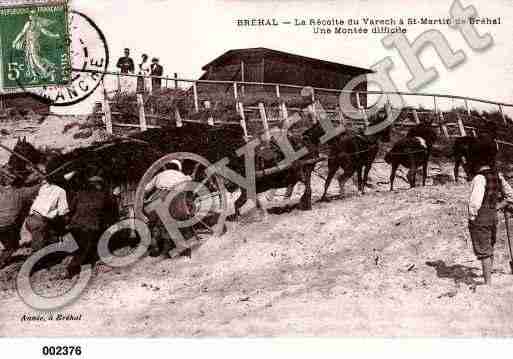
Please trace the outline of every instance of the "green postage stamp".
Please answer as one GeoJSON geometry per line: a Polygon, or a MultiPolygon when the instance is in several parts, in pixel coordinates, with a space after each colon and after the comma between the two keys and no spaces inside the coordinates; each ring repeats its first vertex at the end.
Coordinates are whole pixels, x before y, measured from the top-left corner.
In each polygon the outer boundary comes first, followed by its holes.
{"type": "Polygon", "coordinates": [[[5,89],[38,87],[67,84],[70,80],[70,45],[68,13],[68,6],[66,1],[50,1],[42,2],[33,0],[32,3],[24,1],[22,5],[0,5],[0,39],[1,87],[5,89]]]}

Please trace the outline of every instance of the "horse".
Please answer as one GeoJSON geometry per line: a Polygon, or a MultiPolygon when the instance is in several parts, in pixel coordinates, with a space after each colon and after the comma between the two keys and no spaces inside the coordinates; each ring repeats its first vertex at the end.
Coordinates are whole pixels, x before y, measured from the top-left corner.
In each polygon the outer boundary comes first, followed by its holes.
{"type": "Polygon", "coordinates": [[[459,179],[459,167],[462,166],[466,175],[467,182],[471,180],[471,170],[469,162],[470,160],[470,150],[473,145],[477,142],[477,138],[472,136],[463,136],[455,139],[452,149],[452,155],[454,159],[454,178],[457,183],[459,179]]]}
{"type": "Polygon", "coordinates": [[[45,157],[43,153],[37,149],[31,143],[27,141],[26,136],[22,139],[18,138],[6,165],[6,169],[20,180],[24,182],[31,173],[33,173],[33,167],[43,162],[45,157]]]}
{"type": "Polygon", "coordinates": [[[496,123],[490,121],[484,120],[485,121],[482,127],[478,131],[478,137],[470,136],[457,137],[454,141],[452,149],[452,155],[455,161],[454,168],[454,174],[455,182],[458,182],[459,178],[459,167],[462,166],[467,177],[467,181],[471,181],[472,169],[469,163],[471,159],[470,155],[472,146],[475,146],[480,140],[493,141],[497,138],[497,131],[498,131],[496,123]]]}
{"type": "Polygon", "coordinates": [[[339,168],[343,168],[343,174],[337,177],[339,183],[340,195],[344,196],[344,186],[348,179],[356,172],[358,179],[358,189],[363,195],[367,184],[368,175],[374,161],[379,151],[379,141],[390,142],[390,127],[386,127],[385,129],[377,133],[365,135],[365,133],[360,134],[356,133],[348,135],[336,137],[328,142],[329,147],[328,168],[328,172],[321,201],[328,201],[327,196],[327,191],[332,180],[339,168]]]}
{"type": "Polygon", "coordinates": [[[327,201],[327,192],[330,184],[338,169],[342,168],[344,173],[337,178],[339,183],[340,195],[343,196],[345,184],[350,177],[356,172],[358,180],[358,190],[363,194],[367,185],[368,175],[379,150],[379,141],[389,142],[390,138],[390,129],[389,128],[377,134],[370,135],[358,134],[349,135],[336,138],[329,143],[328,174],[325,182],[324,191],[320,201],[327,201]]]}
{"type": "MultiPolygon", "coordinates": [[[[305,130],[301,131],[301,134],[287,131],[286,135],[292,147],[296,151],[304,146],[308,152],[301,158],[293,162],[289,167],[266,174],[265,169],[271,168],[283,159],[278,145],[271,138],[270,144],[265,144],[256,150],[255,159],[257,173],[263,172],[261,176],[256,176],[256,195],[260,194],[269,190],[287,187],[288,193],[299,182],[303,183],[305,187],[304,192],[300,199],[299,205],[299,209],[304,210],[311,210],[312,206],[312,200],[311,177],[316,163],[319,158],[319,151],[320,139],[324,133],[320,124],[317,122],[305,130]]],[[[234,203],[236,219],[240,216],[240,208],[246,203],[248,198],[246,189],[241,187],[241,193],[234,203]]],[[[261,208],[260,202],[257,197],[256,202],[257,207],[261,208]]],[[[243,168],[243,164],[239,160],[238,165],[239,169],[243,168]]]]}
{"type": "Polygon", "coordinates": [[[407,177],[411,189],[416,186],[416,171],[418,167],[422,166],[423,174],[423,178],[422,182],[424,187],[427,177],[427,169],[428,163],[431,153],[432,147],[437,138],[437,134],[432,128],[432,121],[428,121],[418,125],[410,130],[405,138],[401,139],[393,145],[392,149],[385,155],[385,162],[391,165],[390,186],[390,191],[393,191],[393,184],[398,167],[401,165],[409,169],[407,177]]]}

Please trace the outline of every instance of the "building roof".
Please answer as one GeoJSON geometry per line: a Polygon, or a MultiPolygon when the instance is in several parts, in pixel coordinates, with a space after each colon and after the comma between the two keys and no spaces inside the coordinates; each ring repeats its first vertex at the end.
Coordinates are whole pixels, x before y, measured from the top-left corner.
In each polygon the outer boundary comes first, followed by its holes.
{"type": "Polygon", "coordinates": [[[303,62],[323,67],[335,69],[336,71],[357,73],[361,74],[366,73],[372,73],[373,71],[369,69],[332,62],[303,56],[276,50],[260,47],[256,48],[234,49],[226,52],[202,67],[202,70],[207,71],[210,66],[215,65],[220,65],[231,58],[236,57],[246,61],[251,59],[275,56],[290,60],[296,62],[303,62]]]}

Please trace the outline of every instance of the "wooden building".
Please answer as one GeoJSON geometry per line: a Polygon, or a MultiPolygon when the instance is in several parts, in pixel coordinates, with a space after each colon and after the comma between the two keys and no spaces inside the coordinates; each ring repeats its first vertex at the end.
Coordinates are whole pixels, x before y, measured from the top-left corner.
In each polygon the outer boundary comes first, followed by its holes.
{"type": "MultiPolygon", "coordinates": [[[[309,86],[321,88],[342,89],[353,78],[359,75],[371,73],[371,70],[293,54],[281,51],[264,48],[231,49],[202,67],[205,72],[199,80],[218,80],[275,83],[288,84],[302,86],[309,86]]],[[[246,92],[266,90],[264,92],[275,91],[272,87],[266,88],[259,86],[244,86],[246,92]]],[[[363,82],[356,90],[367,91],[367,83],[363,82]]],[[[366,106],[366,96],[362,95],[361,100],[362,105],[366,106]]],[[[208,91],[214,91],[213,86],[208,86],[208,91]]],[[[282,93],[288,89],[282,88],[282,93]]]]}

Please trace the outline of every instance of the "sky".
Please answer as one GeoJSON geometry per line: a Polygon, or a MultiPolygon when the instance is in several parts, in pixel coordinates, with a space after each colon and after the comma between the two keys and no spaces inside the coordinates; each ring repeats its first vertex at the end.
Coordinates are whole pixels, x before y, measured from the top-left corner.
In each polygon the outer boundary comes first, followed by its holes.
{"type": "MultiPolygon", "coordinates": [[[[296,18],[351,18],[374,17],[378,18],[399,17],[448,17],[451,2],[444,0],[391,0],[387,1],[357,0],[196,0],[179,1],[175,0],[72,0],[72,6],[90,16],[105,34],[111,56],[111,70],[116,71],[114,66],[124,47],[131,48],[134,61],[138,62],[142,53],[159,57],[167,75],[178,73],[179,77],[196,79],[202,74],[201,67],[213,59],[230,49],[254,47],[265,47],[345,64],[368,68],[388,56],[395,63],[391,75],[399,90],[407,90],[406,84],[411,76],[397,50],[385,48],[380,41],[386,35],[378,34],[356,35],[324,35],[314,34],[311,27],[288,26],[268,27],[236,27],[236,19],[257,18],[275,18],[279,21],[292,21],[296,18]]],[[[453,50],[463,50],[467,61],[451,71],[446,70],[433,49],[428,47],[423,50],[421,58],[426,67],[435,66],[439,73],[439,78],[417,92],[424,92],[461,95],[513,103],[513,3],[509,0],[463,0],[462,6],[474,5],[480,17],[486,16],[492,18],[501,17],[501,25],[479,25],[478,30],[481,34],[489,32],[494,41],[493,46],[481,53],[475,52],[467,45],[458,30],[450,29],[447,25],[433,26],[408,26],[406,35],[411,42],[423,31],[434,29],[440,30],[446,37],[453,50]]],[[[94,101],[99,99],[99,93],[80,105],[58,110],[69,113],[90,111],[94,101]]]]}

